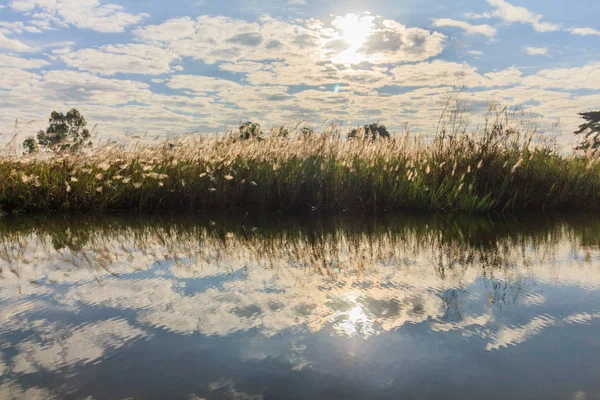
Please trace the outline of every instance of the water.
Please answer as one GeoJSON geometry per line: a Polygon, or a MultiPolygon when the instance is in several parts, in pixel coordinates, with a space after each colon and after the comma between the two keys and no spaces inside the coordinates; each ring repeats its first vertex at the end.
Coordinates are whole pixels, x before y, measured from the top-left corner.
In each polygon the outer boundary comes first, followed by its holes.
{"type": "Polygon", "coordinates": [[[225,216],[139,217],[11,217],[0,221],[0,398],[190,399],[600,399],[600,219],[590,216],[512,218],[508,219],[397,215],[293,218],[276,215],[248,217],[242,229],[242,214],[225,216]]]}

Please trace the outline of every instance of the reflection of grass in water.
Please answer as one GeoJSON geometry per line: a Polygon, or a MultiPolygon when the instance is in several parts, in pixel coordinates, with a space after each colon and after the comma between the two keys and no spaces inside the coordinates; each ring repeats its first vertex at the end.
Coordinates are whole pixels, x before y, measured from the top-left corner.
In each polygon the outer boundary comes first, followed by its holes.
{"type": "Polygon", "coordinates": [[[469,135],[459,114],[448,113],[450,120],[441,127],[433,143],[424,144],[407,136],[372,141],[357,139],[346,141],[333,127],[320,134],[291,134],[285,137],[275,134],[260,140],[185,136],[164,143],[126,148],[116,145],[103,146],[86,155],[58,155],[47,158],[3,157],[0,161],[0,208],[6,211],[121,209],[228,209],[244,207],[252,209],[305,209],[333,210],[356,209],[420,209],[477,211],[550,208],[577,209],[600,208],[600,165],[583,157],[562,157],[550,145],[531,146],[536,130],[505,110],[492,110],[492,117],[476,135],[469,135]]]}
{"type": "MultiPolygon", "coordinates": [[[[0,225],[0,260],[3,269],[0,276],[6,278],[8,273],[20,278],[19,266],[44,265],[43,259],[60,256],[56,268],[75,271],[88,270],[97,279],[148,268],[155,260],[170,260],[181,270],[193,275],[208,267],[232,272],[240,267],[282,269],[293,268],[325,277],[332,282],[349,284],[343,277],[369,275],[380,268],[391,266],[401,273],[418,265],[438,280],[460,282],[470,269],[484,277],[491,305],[513,302],[520,293],[521,277],[531,266],[546,262],[549,268],[553,265],[555,247],[566,240],[576,247],[584,238],[595,246],[583,249],[588,251],[596,249],[600,232],[593,218],[582,216],[564,220],[539,217],[532,220],[452,217],[444,216],[377,216],[367,217],[335,216],[319,219],[306,219],[281,216],[249,216],[243,229],[240,225],[241,216],[214,216],[216,223],[203,216],[162,218],[116,217],[80,218],[64,217],[7,218],[0,225]]],[[[450,309],[455,301],[451,290],[443,298],[450,309]]],[[[27,276],[31,281],[39,278],[27,276]]]]}
{"type": "MultiPolygon", "coordinates": [[[[4,287],[0,299],[9,299],[16,294],[48,293],[55,290],[51,283],[63,284],[54,293],[67,304],[80,301],[86,304],[138,310],[153,325],[181,332],[223,335],[236,331],[257,328],[267,336],[291,327],[304,326],[313,332],[329,325],[336,335],[368,337],[410,323],[432,320],[448,329],[456,329],[462,322],[484,324],[498,308],[521,301],[523,295],[531,293],[536,274],[546,278],[553,268],[561,269],[560,261],[555,262],[556,249],[568,242],[577,248],[583,229],[594,230],[598,224],[587,215],[568,219],[537,218],[530,220],[424,215],[335,216],[309,219],[278,215],[249,216],[233,215],[159,216],[104,216],[75,218],[66,216],[12,217],[0,221],[0,281],[4,287]],[[20,277],[8,270],[16,265],[20,267],[20,277]],[[169,261],[154,270],[155,262],[169,261]],[[478,301],[480,314],[472,315],[478,301]]],[[[593,282],[599,282],[598,275],[591,275],[593,282]]]]}

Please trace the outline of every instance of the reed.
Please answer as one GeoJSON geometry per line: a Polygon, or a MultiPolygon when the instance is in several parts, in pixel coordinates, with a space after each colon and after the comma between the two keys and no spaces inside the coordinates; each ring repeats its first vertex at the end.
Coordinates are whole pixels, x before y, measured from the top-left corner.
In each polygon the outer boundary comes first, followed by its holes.
{"type": "Polygon", "coordinates": [[[420,140],[407,132],[376,140],[348,139],[335,127],[327,127],[317,134],[298,127],[291,129],[274,128],[273,133],[241,140],[239,135],[212,136],[184,135],[159,143],[105,144],[81,153],[42,153],[27,156],[5,155],[0,158],[0,210],[7,212],[50,211],[86,211],[104,209],[166,210],[179,209],[202,210],[220,209],[285,210],[309,209],[326,211],[418,209],[477,212],[552,209],[600,209],[600,167],[593,157],[562,154],[549,142],[537,143],[538,131],[521,120],[518,115],[505,109],[490,108],[490,118],[474,132],[470,130],[457,112],[443,115],[433,141],[420,140]]]}

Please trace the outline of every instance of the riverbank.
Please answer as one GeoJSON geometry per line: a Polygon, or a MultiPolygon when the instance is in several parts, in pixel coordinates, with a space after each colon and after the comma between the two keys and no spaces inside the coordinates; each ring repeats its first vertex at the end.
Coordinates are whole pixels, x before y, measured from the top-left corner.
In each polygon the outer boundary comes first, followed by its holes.
{"type": "Polygon", "coordinates": [[[308,209],[326,211],[361,210],[425,210],[481,212],[552,209],[569,210],[600,210],[600,165],[583,156],[563,156],[549,145],[531,146],[532,136],[491,125],[475,135],[438,133],[434,141],[426,144],[407,136],[394,136],[373,141],[360,138],[349,140],[334,130],[308,134],[271,135],[244,140],[234,137],[200,137],[189,135],[157,144],[132,146],[106,145],[85,153],[43,154],[0,158],[0,209],[4,212],[117,210],[210,210],[214,209],[289,210],[308,209]]]}

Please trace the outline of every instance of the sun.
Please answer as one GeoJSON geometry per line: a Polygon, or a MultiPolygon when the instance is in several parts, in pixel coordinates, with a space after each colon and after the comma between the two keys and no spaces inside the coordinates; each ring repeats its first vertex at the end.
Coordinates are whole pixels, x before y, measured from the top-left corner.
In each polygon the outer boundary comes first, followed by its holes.
{"type": "Polygon", "coordinates": [[[336,17],[332,23],[337,33],[335,40],[340,40],[344,42],[346,47],[333,57],[334,61],[346,64],[354,64],[362,62],[366,59],[366,54],[361,51],[366,43],[369,37],[374,31],[374,17],[368,14],[363,15],[353,14],[348,14],[342,17],[336,17]]]}

